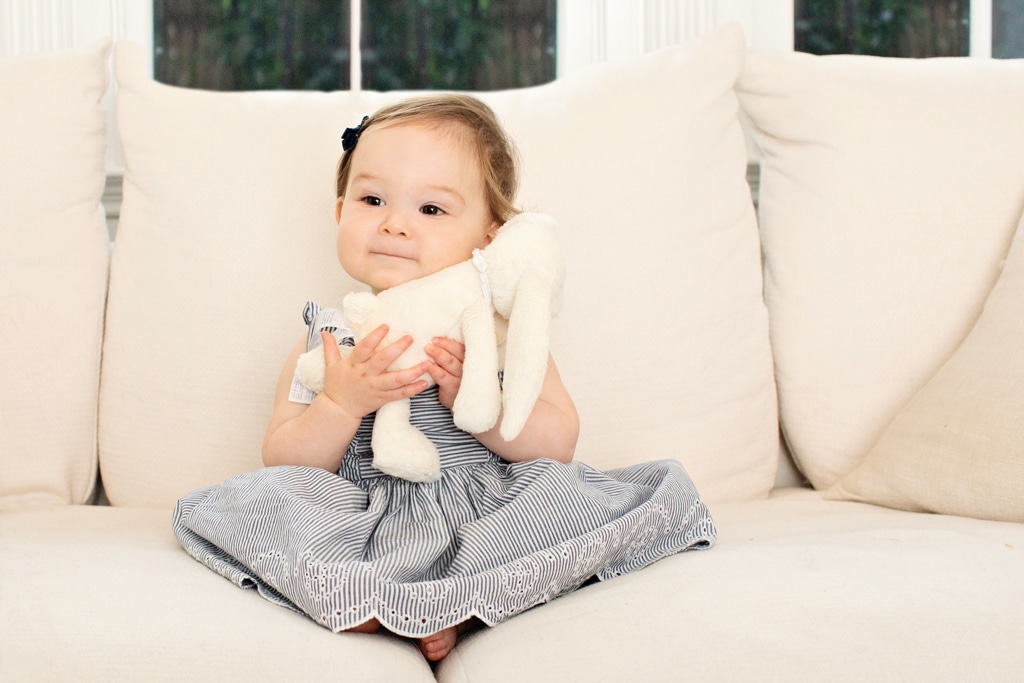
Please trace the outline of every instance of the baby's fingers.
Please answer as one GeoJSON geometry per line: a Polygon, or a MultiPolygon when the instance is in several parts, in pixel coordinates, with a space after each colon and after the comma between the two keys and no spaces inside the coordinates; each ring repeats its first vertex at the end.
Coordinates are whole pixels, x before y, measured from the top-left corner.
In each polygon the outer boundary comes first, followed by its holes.
{"type": "Polygon", "coordinates": [[[435,337],[432,342],[428,347],[433,346],[441,349],[449,354],[460,363],[464,362],[465,354],[465,345],[461,342],[452,339],[448,337],[435,337]]]}
{"type": "Polygon", "coordinates": [[[375,352],[378,346],[386,336],[389,330],[387,324],[382,324],[372,331],[355,345],[349,357],[356,363],[363,363],[369,360],[375,352]]]}
{"type": "Polygon", "coordinates": [[[325,331],[321,331],[321,338],[323,342],[323,347],[324,361],[325,365],[329,365],[340,360],[340,354],[335,337],[329,332],[325,331]]]}
{"type": "Polygon", "coordinates": [[[405,352],[413,344],[413,339],[410,335],[406,335],[376,352],[372,360],[381,372],[387,368],[405,352]]]}
{"type": "Polygon", "coordinates": [[[382,375],[389,391],[397,392],[404,397],[412,396],[426,389],[429,384],[426,379],[419,379],[428,374],[426,366],[428,364],[424,363],[405,369],[386,373],[382,375]]]}
{"type": "MultiPolygon", "coordinates": [[[[428,367],[430,362],[420,362],[422,363],[402,370],[395,370],[384,374],[390,387],[395,388],[410,384],[419,384],[418,379],[430,373],[428,367]]],[[[427,388],[425,385],[420,391],[427,388]]]]}
{"type": "Polygon", "coordinates": [[[425,349],[426,354],[433,360],[436,365],[443,369],[448,373],[457,377],[461,377],[464,354],[464,348],[461,344],[447,340],[453,344],[457,344],[457,348],[452,349],[446,346],[442,346],[436,339],[435,342],[426,346],[425,349]]]}

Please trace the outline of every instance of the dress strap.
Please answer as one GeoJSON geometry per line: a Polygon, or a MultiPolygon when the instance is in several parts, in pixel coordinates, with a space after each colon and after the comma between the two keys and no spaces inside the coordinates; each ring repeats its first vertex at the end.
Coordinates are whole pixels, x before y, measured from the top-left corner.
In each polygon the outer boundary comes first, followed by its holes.
{"type": "MultiPolygon", "coordinates": [[[[307,352],[322,346],[321,332],[326,331],[334,335],[341,346],[355,346],[354,332],[348,327],[343,311],[337,309],[325,308],[316,302],[308,301],[304,306],[302,314],[303,320],[308,325],[306,348],[307,352]]],[[[298,403],[311,404],[317,394],[306,387],[300,382],[296,368],[289,392],[289,400],[298,403]]]]}

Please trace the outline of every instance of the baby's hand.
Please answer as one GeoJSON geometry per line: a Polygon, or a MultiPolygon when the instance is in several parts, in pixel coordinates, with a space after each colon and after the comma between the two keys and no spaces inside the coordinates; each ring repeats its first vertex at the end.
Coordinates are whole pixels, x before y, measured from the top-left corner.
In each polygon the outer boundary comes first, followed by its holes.
{"type": "Polygon", "coordinates": [[[428,363],[426,370],[439,387],[439,401],[451,411],[461,383],[462,371],[465,354],[465,348],[464,344],[446,337],[438,337],[425,347],[425,351],[434,363],[428,363]]]}
{"type": "Polygon", "coordinates": [[[390,371],[386,370],[412,343],[413,339],[408,335],[381,349],[375,350],[389,331],[386,325],[381,325],[354,346],[349,354],[342,356],[333,335],[328,332],[322,332],[325,368],[324,388],[322,394],[357,420],[377,410],[386,403],[413,396],[427,388],[427,380],[416,380],[430,370],[426,367],[434,364],[425,362],[403,370],[390,371]]]}

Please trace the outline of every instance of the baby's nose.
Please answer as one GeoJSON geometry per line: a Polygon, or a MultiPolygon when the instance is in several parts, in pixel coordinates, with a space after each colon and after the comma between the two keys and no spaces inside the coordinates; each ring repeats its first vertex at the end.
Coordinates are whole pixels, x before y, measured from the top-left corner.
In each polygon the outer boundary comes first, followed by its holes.
{"type": "Polygon", "coordinates": [[[409,232],[408,222],[404,218],[400,212],[396,211],[391,211],[385,217],[381,224],[382,231],[393,236],[407,236],[409,232]]]}

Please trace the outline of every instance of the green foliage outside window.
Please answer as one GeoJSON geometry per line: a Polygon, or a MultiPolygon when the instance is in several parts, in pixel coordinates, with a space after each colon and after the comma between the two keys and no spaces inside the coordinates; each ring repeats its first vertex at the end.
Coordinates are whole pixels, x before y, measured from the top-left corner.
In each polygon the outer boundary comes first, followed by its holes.
{"type": "MultiPolygon", "coordinates": [[[[162,82],[189,87],[219,90],[300,89],[332,90],[350,88],[350,0],[154,0],[155,76],[162,82]]],[[[539,84],[555,78],[555,0],[362,0],[362,87],[369,89],[459,89],[488,90],[539,84]]]]}
{"type": "Polygon", "coordinates": [[[960,56],[969,54],[969,0],[795,0],[795,46],[796,50],[819,54],[839,54],[844,53],[904,57],[960,56]]]}
{"type": "Polygon", "coordinates": [[[489,90],[534,85],[552,80],[555,75],[555,0],[368,0],[363,3],[363,43],[362,47],[364,88],[380,90],[408,88],[429,89],[489,90]]]}
{"type": "Polygon", "coordinates": [[[295,2],[277,2],[273,0],[157,0],[154,4],[155,75],[157,80],[176,85],[217,90],[294,89],[340,89],[349,86],[349,4],[335,0],[306,0],[295,2]]]}
{"type": "MultiPolygon", "coordinates": [[[[556,0],[154,0],[155,75],[159,81],[183,86],[220,90],[283,89],[345,89],[350,87],[350,1],[362,1],[362,87],[375,90],[418,89],[492,90],[545,83],[555,77],[556,0]]],[[[967,55],[969,51],[969,0],[795,0],[795,48],[817,54],[846,53],[914,57],[967,55]]],[[[1024,0],[993,0],[993,57],[1024,57],[1024,0]]]]}

